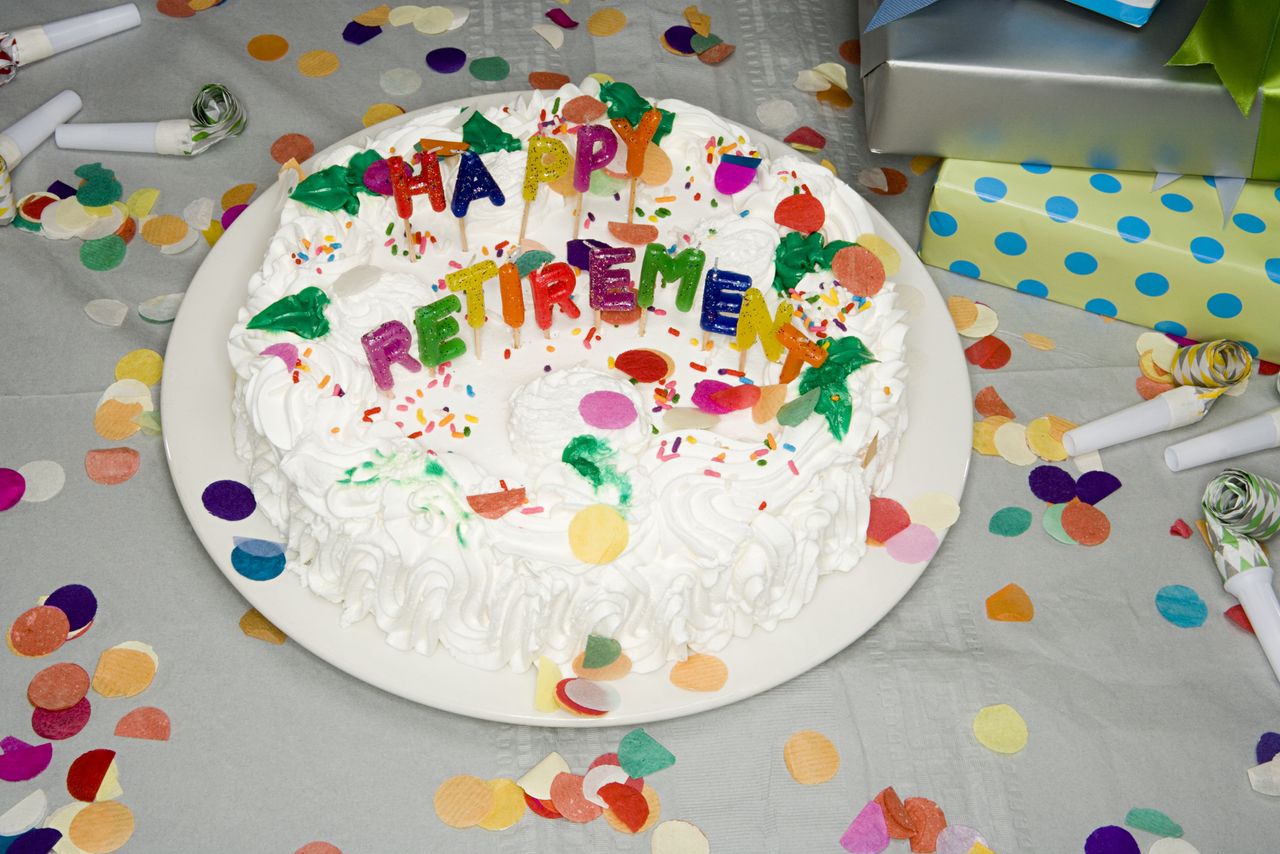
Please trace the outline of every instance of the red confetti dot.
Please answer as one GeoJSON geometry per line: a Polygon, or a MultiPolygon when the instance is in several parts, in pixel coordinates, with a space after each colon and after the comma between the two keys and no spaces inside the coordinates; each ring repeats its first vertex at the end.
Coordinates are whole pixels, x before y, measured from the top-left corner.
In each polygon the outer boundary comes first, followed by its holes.
{"type": "Polygon", "coordinates": [[[1100,509],[1073,498],[1062,511],[1061,522],[1064,532],[1079,544],[1086,546],[1095,546],[1105,541],[1110,536],[1111,526],[1108,518],[1100,509]]]}
{"type": "Polygon", "coordinates": [[[1280,373],[1280,365],[1266,360],[1259,360],[1259,374],[1266,376],[1275,375],[1280,373]]]}
{"type": "Polygon", "coordinates": [[[322,841],[314,841],[304,845],[295,851],[294,854],[342,854],[341,850],[332,844],[322,841]]]}
{"type": "Polygon", "coordinates": [[[1192,537],[1192,530],[1188,524],[1183,519],[1177,519],[1170,529],[1170,534],[1176,536],[1186,539],[1192,537]]]}
{"type": "Polygon", "coordinates": [[[291,159],[295,159],[300,163],[311,157],[315,151],[314,144],[308,136],[300,133],[290,133],[281,136],[271,145],[270,153],[273,160],[282,165],[291,159]]]}
{"type": "Polygon", "coordinates": [[[534,71],[529,73],[528,80],[531,88],[542,90],[552,90],[557,89],[571,82],[568,76],[560,73],[545,71],[534,71]]]}
{"type": "Polygon", "coordinates": [[[1241,604],[1236,604],[1224,611],[1224,616],[1239,627],[1244,630],[1252,634],[1255,633],[1251,623],[1241,604]]]}
{"type": "Polygon", "coordinates": [[[70,795],[80,801],[93,802],[96,798],[99,790],[116,756],[115,751],[107,749],[94,749],[83,754],[73,761],[67,773],[67,789],[70,795]]]}
{"type": "Polygon", "coordinates": [[[876,194],[888,196],[900,194],[906,190],[908,185],[908,178],[899,170],[890,167],[880,168],[886,182],[886,186],[882,188],[873,186],[867,188],[876,194]]]}
{"type": "Polygon", "coordinates": [[[91,706],[87,697],[82,697],[78,702],[68,709],[53,711],[39,708],[33,709],[31,724],[34,733],[40,737],[51,741],[71,738],[83,730],[91,717],[91,706]]]}
{"type": "Polygon", "coordinates": [[[1012,353],[1008,345],[996,336],[990,335],[979,340],[965,350],[966,359],[972,364],[987,370],[996,370],[1004,367],[1010,361],[1012,353]]]}
{"type": "Polygon", "coordinates": [[[839,55],[847,62],[853,65],[860,65],[861,55],[860,39],[850,39],[842,43],[838,49],[839,55]]]}
{"type": "Polygon", "coordinates": [[[672,368],[672,363],[656,351],[644,349],[634,349],[623,352],[615,358],[614,367],[618,370],[641,383],[650,383],[663,381],[672,368]]]}
{"type": "Polygon", "coordinates": [[[801,192],[784,198],[775,208],[774,217],[775,223],[807,235],[820,230],[825,222],[825,210],[820,200],[808,193],[801,192]]]}
{"type": "Polygon", "coordinates": [[[761,392],[760,388],[754,385],[744,384],[742,385],[734,386],[712,393],[710,397],[713,403],[722,408],[727,412],[739,411],[752,408],[760,398],[761,392]]]}
{"type": "Polygon", "coordinates": [[[832,271],[842,286],[855,296],[872,297],[879,293],[887,279],[883,263],[874,253],[862,246],[851,246],[839,250],[833,258],[832,271]]]}
{"type": "Polygon", "coordinates": [[[177,18],[185,18],[194,16],[197,12],[189,4],[189,0],[157,0],[156,5],[157,11],[167,16],[177,18]]]}
{"type": "Polygon", "coordinates": [[[870,503],[870,509],[867,536],[870,543],[883,544],[895,535],[908,527],[911,523],[909,512],[898,502],[890,498],[872,497],[870,503]]]}

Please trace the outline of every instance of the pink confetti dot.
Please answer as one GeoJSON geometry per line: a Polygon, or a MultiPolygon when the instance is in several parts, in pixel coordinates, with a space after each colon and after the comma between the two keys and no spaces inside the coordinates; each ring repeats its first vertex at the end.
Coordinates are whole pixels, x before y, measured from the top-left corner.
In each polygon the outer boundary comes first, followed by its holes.
{"type": "Polygon", "coordinates": [[[634,403],[627,395],[612,391],[595,391],[586,395],[580,400],[578,408],[580,415],[586,423],[599,429],[624,429],[637,420],[637,412],[634,403]]]}
{"type": "Polygon", "coordinates": [[[939,545],[937,535],[929,528],[920,524],[911,524],[888,540],[885,545],[890,556],[896,561],[909,564],[922,563],[932,558],[939,545]]]}
{"type": "Polygon", "coordinates": [[[7,468],[0,468],[0,511],[8,510],[19,502],[26,491],[26,480],[18,471],[7,468]]]}

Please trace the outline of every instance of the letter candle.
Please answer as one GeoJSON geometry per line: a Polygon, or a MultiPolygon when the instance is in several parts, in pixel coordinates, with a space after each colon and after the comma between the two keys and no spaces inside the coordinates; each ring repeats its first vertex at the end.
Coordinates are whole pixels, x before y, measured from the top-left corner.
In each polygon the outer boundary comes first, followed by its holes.
{"type": "Polygon", "coordinates": [[[460,161],[451,208],[453,214],[459,221],[461,244],[463,251],[468,250],[465,226],[465,220],[470,204],[478,198],[489,198],[492,204],[499,206],[505,205],[505,196],[483,163],[479,155],[469,150],[460,152],[460,161]]]}
{"type": "Polygon", "coordinates": [[[644,252],[637,295],[637,302],[641,309],[639,323],[639,334],[643,337],[649,308],[653,306],[657,276],[661,275],[664,282],[675,280],[681,282],[676,295],[676,308],[684,313],[691,310],[705,264],[705,253],[699,249],[687,248],[674,256],[669,255],[663,245],[656,243],[647,244],[644,252]]]}
{"type": "Polygon", "coordinates": [[[789,300],[783,299],[779,302],[774,316],[771,320],[762,292],[753,287],[744,292],[736,326],[736,344],[739,350],[739,372],[744,371],[747,354],[755,342],[759,341],[767,360],[774,362],[780,358],[784,348],[776,333],[787,325],[795,312],[789,300]]]}
{"type": "Polygon", "coordinates": [[[525,320],[525,302],[518,268],[512,262],[505,262],[498,270],[503,319],[512,331],[514,349],[520,349],[520,330],[525,320]]]}
{"type": "Polygon", "coordinates": [[[574,224],[573,239],[577,239],[582,219],[582,203],[584,194],[589,190],[592,172],[598,169],[602,169],[612,162],[618,151],[618,138],[604,125],[584,125],[577,128],[576,156],[574,172],[574,187],[577,192],[577,197],[574,215],[574,224]]]}
{"type": "Polygon", "coordinates": [[[652,108],[643,115],[638,126],[633,127],[626,118],[616,118],[611,120],[612,127],[628,146],[626,170],[630,178],[627,223],[632,225],[634,218],[637,179],[643,171],[646,150],[661,123],[662,117],[661,113],[657,108],[652,108]]]}
{"type": "Polygon", "coordinates": [[[418,336],[419,361],[436,371],[440,364],[457,358],[466,352],[465,342],[455,336],[461,328],[453,314],[461,310],[461,302],[456,294],[450,294],[429,304],[416,309],[414,321],[418,336]]]}
{"type": "Polygon", "coordinates": [[[815,367],[822,365],[826,360],[828,353],[826,349],[808,339],[799,329],[788,323],[776,332],[776,338],[788,352],[782,368],[779,382],[785,384],[792,382],[799,374],[802,365],[806,363],[815,367]]]}
{"type": "Polygon", "coordinates": [[[530,274],[530,286],[534,305],[535,321],[543,331],[545,338],[550,338],[549,332],[552,322],[552,309],[557,305],[568,318],[576,318],[580,316],[580,310],[571,298],[576,284],[576,276],[571,266],[564,262],[554,262],[530,274]]]}
{"type": "Polygon", "coordinates": [[[473,331],[473,341],[477,358],[481,355],[480,331],[485,321],[485,308],[484,285],[486,281],[499,275],[498,267],[493,260],[485,260],[469,267],[446,274],[445,281],[450,291],[463,293],[466,303],[466,321],[473,331]]]}
{"type": "Polygon", "coordinates": [[[410,355],[411,333],[405,324],[392,319],[360,337],[361,342],[367,357],[376,385],[389,396],[394,384],[391,365],[399,364],[411,372],[421,371],[422,364],[410,355]]]}
{"type": "Polygon", "coordinates": [[[704,285],[700,324],[704,331],[703,340],[703,349],[707,347],[710,332],[734,336],[737,332],[738,318],[743,302],[743,294],[751,287],[751,278],[747,275],[720,269],[714,266],[707,274],[704,285]]]}
{"type": "Polygon", "coordinates": [[[562,176],[573,164],[573,160],[565,144],[557,139],[541,136],[531,137],[528,144],[525,176],[522,189],[524,207],[517,244],[523,244],[531,206],[536,199],[540,184],[554,181],[562,176]]]}
{"type": "Polygon", "coordinates": [[[595,314],[594,323],[598,328],[601,324],[601,311],[628,312],[636,308],[636,294],[630,287],[630,277],[626,270],[620,269],[615,265],[633,262],[635,258],[635,250],[631,247],[608,247],[603,249],[594,248],[589,251],[589,303],[595,314]]]}

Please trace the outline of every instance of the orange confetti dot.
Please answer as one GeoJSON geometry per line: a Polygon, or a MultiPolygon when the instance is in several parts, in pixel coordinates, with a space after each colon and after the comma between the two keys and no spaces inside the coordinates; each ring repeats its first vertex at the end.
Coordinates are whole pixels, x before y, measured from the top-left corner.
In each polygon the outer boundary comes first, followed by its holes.
{"type": "Polygon", "coordinates": [[[114,734],[119,737],[164,741],[170,740],[171,724],[169,716],[162,710],[156,707],[146,706],[133,710],[122,717],[115,727],[114,734]]]}
{"type": "Polygon", "coordinates": [[[728,680],[728,668],[725,662],[716,656],[708,654],[691,654],[685,660],[674,664],[669,676],[671,683],[685,691],[712,692],[720,690],[728,680]]]}
{"type": "Polygon", "coordinates": [[[974,408],[983,417],[1000,416],[1012,421],[1016,416],[992,386],[987,386],[979,391],[975,397],[974,408]]]}
{"type": "Polygon", "coordinates": [[[910,839],[911,852],[932,852],[936,850],[937,838],[947,824],[944,813],[934,801],[920,797],[912,797],[905,800],[903,805],[913,830],[910,839]]]}
{"type": "Polygon", "coordinates": [[[106,697],[132,697],[140,693],[150,685],[156,674],[158,663],[154,652],[150,646],[136,642],[126,642],[103,651],[100,656],[92,680],[92,687],[100,695],[106,697]]]}
{"type": "Polygon", "coordinates": [[[152,245],[161,247],[176,244],[186,237],[190,227],[182,218],[174,215],[166,214],[153,217],[142,224],[141,235],[146,242],[152,245]]]}
{"type": "Polygon", "coordinates": [[[791,776],[801,785],[814,785],[824,783],[833,778],[838,770],[840,762],[839,754],[833,743],[819,732],[806,730],[797,732],[790,737],[784,747],[784,761],[791,776]]]}
{"type": "Polygon", "coordinates": [[[198,13],[192,8],[187,0],[157,0],[156,5],[157,11],[167,16],[175,18],[186,18],[191,17],[198,13]]]}
{"type": "Polygon", "coordinates": [[[626,25],[628,21],[627,16],[621,10],[611,7],[607,7],[598,10],[589,17],[586,26],[588,32],[592,35],[598,37],[606,37],[614,35],[621,31],[626,25]]]}
{"type": "Polygon", "coordinates": [[[84,467],[89,479],[102,485],[119,485],[129,480],[137,473],[140,462],[140,454],[132,448],[93,449],[86,453],[84,467]]]}
{"type": "Polygon", "coordinates": [[[890,837],[896,839],[909,839],[914,832],[914,825],[897,793],[891,786],[880,792],[874,799],[881,806],[884,813],[890,837]]]}
{"type": "Polygon", "coordinates": [[[978,308],[976,303],[969,298],[957,295],[948,297],[947,306],[956,330],[962,332],[974,324],[978,318],[978,308]]]}
{"type": "Polygon", "coordinates": [[[324,50],[312,50],[298,58],[297,67],[300,73],[307,77],[316,78],[326,77],[337,71],[340,66],[340,61],[337,55],[330,51],[324,50]]]}
{"type": "Polygon", "coordinates": [[[986,610],[988,618],[994,621],[1025,622],[1033,620],[1034,615],[1034,606],[1029,596],[1023,588],[1016,584],[1010,583],[986,599],[986,610]]]}
{"type": "Polygon", "coordinates": [[[133,835],[135,823],[133,814],[127,806],[117,801],[109,800],[90,804],[76,814],[69,827],[69,837],[72,844],[87,854],[108,854],[121,848],[133,835]]]}
{"type": "Polygon", "coordinates": [[[583,792],[583,776],[566,772],[560,772],[552,781],[550,790],[552,803],[565,819],[577,823],[587,823],[600,816],[603,810],[599,805],[587,800],[583,792]]]}
{"type": "Polygon", "coordinates": [[[40,657],[54,652],[66,642],[70,627],[69,621],[65,613],[58,608],[47,606],[37,606],[26,611],[17,618],[12,625],[8,637],[8,642],[12,651],[21,656],[28,657],[40,657]]]}
{"type": "Polygon", "coordinates": [[[885,167],[867,171],[875,173],[873,181],[862,180],[862,182],[870,191],[880,195],[892,196],[900,194],[906,190],[908,185],[908,180],[905,174],[895,168],[885,167]]]}
{"type": "Polygon", "coordinates": [[[1154,381],[1145,376],[1140,375],[1137,379],[1135,385],[1140,396],[1145,400],[1150,400],[1159,395],[1176,387],[1173,383],[1163,383],[1154,381]]]}
{"type": "Polygon", "coordinates": [[[108,399],[99,406],[95,414],[94,423],[95,430],[102,438],[114,441],[118,441],[129,438],[137,432],[141,427],[132,420],[144,410],[140,403],[129,403],[108,399]]]}
{"type": "Polygon", "coordinates": [[[860,40],[856,39],[851,39],[842,42],[838,49],[841,58],[852,65],[860,65],[860,40]]]}
{"type": "Polygon", "coordinates": [[[256,609],[250,608],[242,617],[239,622],[240,629],[246,636],[277,645],[285,643],[287,636],[256,609]]]}
{"type": "Polygon", "coordinates": [[[393,118],[403,115],[405,111],[403,107],[388,103],[377,103],[368,108],[362,118],[362,125],[367,128],[393,118]]]}
{"type": "Polygon", "coordinates": [[[250,39],[246,46],[247,53],[254,59],[265,62],[275,62],[285,56],[289,48],[288,40],[277,34],[260,34],[250,39]]]}
{"type": "Polygon", "coordinates": [[[1108,517],[1100,510],[1077,499],[1073,499],[1063,508],[1061,520],[1063,530],[1079,544],[1087,546],[1097,546],[1108,539],[1111,529],[1108,517]]]}
{"type": "Polygon", "coordinates": [[[552,90],[557,89],[569,83],[571,79],[566,75],[559,73],[547,71],[534,71],[529,73],[528,80],[531,88],[541,90],[552,90]]]}
{"type": "Polygon", "coordinates": [[[579,653],[572,663],[572,669],[580,677],[595,681],[612,681],[622,678],[631,672],[633,664],[630,658],[624,653],[619,654],[618,658],[606,666],[598,668],[586,668],[583,664],[585,652],[579,653]]]}
{"type": "Polygon", "coordinates": [[[853,106],[854,102],[852,98],[846,90],[836,85],[833,85],[828,88],[817,93],[815,97],[819,102],[827,104],[838,109],[848,109],[853,106]]]}
{"type": "Polygon", "coordinates": [[[274,141],[270,149],[270,153],[273,160],[282,165],[291,159],[301,162],[306,160],[314,154],[315,150],[314,144],[308,135],[298,133],[289,133],[281,136],[274,141]]]}
{"type": "Polygon", "coordinates": [[[71,708],[84,698],[89,688],[89,674],[81,667],[75,663],[64,662],[52,665],[42,670],[34,676],[28,686],[27,697],[33,707],[50,711],[59,711],[71,708]]]}
{"type": "Polygon", "coordinates": [[[434,808],[440,820],[450,827],[463,828],[475,826],[489,814],[494,805],[494,793],[487,781],[470,775],[458,775],[444,781],[437,789],[434,798],[434,808]]]}
{"type": "Polygon", "coordinates": [[[235,186],[225,192],[220,199],[220,204],[223,211],[241,204],[246,204],[250,199],[257,188],[257,185],[253,183],[244,183],[235,186]]]}
{"type": "Polygon", "coordinates": [[[332,844],[322,841],[314,841],[304,845],[295,851],[294,854],[342,854],[341,850],[332,844]]]}
{"type": "Polygon", "coordinates": [[[383,26],[389,23],[390,19],[391,8],[387,3],[373,8],[354,17],[353,20],[366,26],[383,26]]]}

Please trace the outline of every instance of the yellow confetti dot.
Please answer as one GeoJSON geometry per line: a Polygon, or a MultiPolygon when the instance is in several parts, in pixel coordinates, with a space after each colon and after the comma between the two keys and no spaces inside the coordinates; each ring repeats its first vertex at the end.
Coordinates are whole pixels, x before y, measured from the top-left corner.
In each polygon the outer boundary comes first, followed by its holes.
{"type": "Polygon", "coordinates": [[[493,790],[487,781],[470,775],[460,775],[445,780],[437,789],[434,798],[434,808],[439,819],[448,826],[458,828],[474,827],[488,816],[493,808],[495,799],[493,790]]]}
{"type": "Polygon", "coordinates": [[[316,78],[326,77],[337,71],[340,66],[340,61],[337,55],[330,51],[324,50],[313,50],[302,55],[298,60],[297,67],[299,72],[307,77],[316,78]]]}
{"type": "Polygon", "coordinates": [[[947,305],[954,324],[957,330],[962,332],[972,326],[978,317],[978,306],[972,299],[957,295],[948,297],[947,305]]]}
{"type": "Polygon", "coordinates": [[[1061,433],[1054,437],[1054,426],[1048,415],[1033,420],[1027,425],[1026,440],[1030,449],[1043,460],[1052,462],[1065,460],[1069,456],[1061,441],[1061,433]]]}
{"type": "Polygon", "coordinates": [[[973,721],[972,727],[976,738],[982,745],[995,752],[1009,754],[1017,753],[1024,749],[1028,740],[1028,730],[1025,721],[1017,711],[1007,704],[1000,704],[985,707],[978,712],[973,721]]]}
{"type": "Polygon", "coordinates": [[[288,52],[289,44],[285,38],[276,34],[261,34],[254,37],[247,43],[246,50],[252,58],[265,62],[272,62],[280,59],[288,52]]]}
{"type": "Polygon", "coordinates": [[[956,522],[960,513],[960,507],[953,497],[943,492],[933,491],[922,494],[912,501],[907,508],[911,521],[922,524],[938,532],[950,527],[956,522]]]}
{"type": "Polygon", "coordinates": [[[224,193],[220,200],[220,204],[223,211],[248,202],[257,188],[256,183],[242,183],[231,188],[224,193]]]}
{"type": "Polygon", "coordinates": [[[934,167],[939,161],[938,157],[920,155],[912,158],[910,162],[910,168],[913,173],[917,175],[921,175],[925,172],[934,167]]]}
{"type": "Polygon", "coordinates": [[[901,262],[900,254],[887,240],[873,233],[864,233],[855,238],[855,243],[871,252],[884,266],[886,276],[893,276],[900,270],[901,262]]]}
{"type": "Polygon", "coordinates": [[[784,748],[784,761],[789,772],[796,781],[804,785],[813,785],[827,782],[834,777],[838,770],[840,762],[839,754],[832,742],[819,732],[805,730],[797,732],[789,738],[784,748]]]}
{"type": "Polygon", "coordinates": [[[612,7],[606,7],[596,11],[587,19],[587,30],[592,36],[603,37],[615,35],[625,27],[628,21],[627,16],[619,9],[612,7]]]}
{"type": "Polygon", "coordinates": [[[1027,466],[1036,462],[1036,456],[1031,450],[1027,443],[1027,432],[1025,426],[1016,422],[1008,422],[997,427],[993,437],[993,442],[998,455],[1014,465],[1027,466]]]}
{"type": "Polygon", "coordinates": [[[595,80],[601,84],[611,83],[615,82],[615,78],[602,72],[594,72],[586,76],[595,80]]]}
{"type": "Polygon", "coordinates": [[[140,403],[126,403],[109,399],[102,402],[95,413],[94,422],[95,431],[104,438],[110,441],[121,441],[134,435],[141,427],[132,420],[144,410],[140,403]]]}
{"type": "Polygon", "coordinates": [[[250,608],[242,617],[239,622],[239,627],[246,636],[277,645],[284,644],[288,637],[256,609],[250,608]]]}
{"type": "Polygon", "coordinates": [[[106,800],[87,805],[75,814],[71,820],[68,834],[71,844],[87,854],[108,854],[121,848],[132,837],[134,830],[134,817],[128,806],[113,800],[106,800]]]}
{"type": "Polygon", "coordinates": [[[596,504],[579,511],[570,522],[568,532],[570,548],[577,559],[585,563],[606,564],[617,558],[626,548],[629,537],[629,529],[626,522],[617,511],[608,505],[596,504]]]}
{"type": "Polygon", "coordinates": [[[404,114],[404,108],[390,103],[377,103],[368,108],[361,120],[365,128],[369,127],[404,114]]]}
{"type": "Polygon", "coordinates": [[[389,23],[391,8],[388,4],[383,4],[360,14],[354,17],[354,21],[366,26],[382,26],[389,23]]]}
{"type": "Polygon", "coordinates": [[[150,214],[160,195],[160,190],[155,188],[142,188],[133,192],[128,198],[126,205],[129,216],[136,218],[141,218],[150,214]]]}
{"type": "Polygon", "coordinates": [[[1035,349],[1045,351],[1051,351],[1056,349],[1056,342],[1052,338],[1036,333],[1026,333],[1022,337],[1027,344],[1035,349]]]}
{"type": "Polygon", "coordinates": [[[488,781],[493,797],[493,807],[477,825],[485,830],[498,831],[507,829],[517,824],[524,814],[526,809],[523,790],[510,779],[501,778],[488,781]]]}
{"type": "Polygon", "coordinates": [[[150,646],[137,642],[125,642],[103,651],[100,656],[92,680],[92,688],[103,697],[132,697],[142,692],[150,685],[156,674],[158,659],[150,646]]]}
{"type": "Polygon", "coordinates": [[[141,235],[146,242],[153,245],[162,247],[176,244],[180,242],[186,237],[190,226],[180,217],[174,215],[166,214],[149,218],[142,224],[141,235]]]}
{"type": "Polygon", "coordinates": [[[728,680],[728,668],[724,661],[713,655],[707,654],[691,654],[688,658],[673,665],[669,676],[671,683],[682,690],[701,692],[712,692],[720,690],[728,680]]]}
{"type": "Polygon", "coordinates": [[[161,380],[163,366],[163,359],[156,351],[148,349],[137,349],[128,353],[119,360],[115,367],[115,376],[117,380],[134,379],[148,386],[154,385],[161,380]]]}
{"type": "Polygon", "coordinates": [[[990,416],[982,421],[975,422],[973,432],[973,447],[975,451],[988,456],[1000,456],[994,442],[995,431],[1004,424],[1010,423],[1011,419],[1004,416],[990,416]]]}

